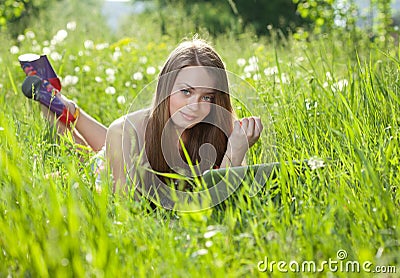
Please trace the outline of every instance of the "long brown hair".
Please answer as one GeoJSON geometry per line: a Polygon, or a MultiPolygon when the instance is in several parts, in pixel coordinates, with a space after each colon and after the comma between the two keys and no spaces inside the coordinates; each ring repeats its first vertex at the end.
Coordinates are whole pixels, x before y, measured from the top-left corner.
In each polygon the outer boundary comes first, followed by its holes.
{"type": "MultiPolygon", "coordinates": [[[[201,66],[207,69],[218,69],[212,72],[212,76],[218,84],[213,103],[214,104],[208,116],[203,121],[184,131],[181,137],[191,160],[195,165],[201,161],[199,150],[202,145],[207,143],[212,145],[215,149],[216,155],[210,155],[214,157],[213,166],[220,166],[227,147],[227,141],[233,127],[232,107],[229,92],[227,75],[225,71],[225,67],[220,57],[216,52],[209,44],[202,40],[195,38],[195,39],[182,42],[171,53],[163,67],[158,77],[157,87],[150,112],[149,119],[145,133],[145,148],[147,160],[153,170],[166,173],[173,172],[167,162],[161,146],[162,136],[165,127],[170,117],[170,96],[177,76],[180,70],[186,67],[193,66],[201,66]],[[225,116],[222,110],[215,107],[221,107],[224,111],[229,112],[229,117],[225,116]]],[[[183,157],[181,152],[182,159],[186,161],[183,157]]]]}

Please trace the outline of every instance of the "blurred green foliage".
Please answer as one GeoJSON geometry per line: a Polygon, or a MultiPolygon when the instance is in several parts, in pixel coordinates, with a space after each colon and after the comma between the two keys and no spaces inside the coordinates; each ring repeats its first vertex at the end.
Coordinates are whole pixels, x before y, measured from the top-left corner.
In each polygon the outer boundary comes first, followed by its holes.
{"type": "Polygon", "coordinates": [[[158,9],[161,21],[161,29],[164,34],[168,33],[168,29],[176,24],[172,20],[171,8],[179,13],[178,17],[182,18],[183,24],[190,18],[190,22],[194,23],[194,27],[197,31],[205,27],[211,34],[215,35],[233,30],[237,30],[240,27],[239,23],[232,13],[228,1],[222,0],[213,1],[203,0],[157,0],[157,9],[158,9]]]}
{"type": "Polygon", "coordinates": [[[14,36],[18,35],[22,31],[29,26],[29,22],[35,16],[42,10],[44,10],[48,7],[51,2],[60,1],[58,0],[4,0],[0,2],[0,31],[7,31],[14,36]]]}
{"type": "Polygon", "coordinates": [[[280,30],[286,34],[290,31],[293,31],[297,27],[307,23],[296,13],[297,5],[291,0],[271,0],[267,1],[259,0],[232,0],[231,2],[236,5],[238,13],[243,20],[244,25],[252,25],[258,35],[262,34],[266,34],[267,30],[272,27],[280,30]]]}
{"type": "MultiPolygon", "coordinates": [[[[336,31],[343,32],[351,32],[355,40],[359,33],[360,8],[355,0],[272,0],[266,1],[255,0],[154,0],[161,25],[162,33],[167,34],[176,27],[187,28],[184,18],[190,18],[195,25],[195,32],[205,29],[214,36],[223,33],[240,34],[246,29],[250,29],[258,35],[267,35],[271,29],[278,30],[284,34],[296,33],[298,37],[308,38],[310,32],[320,34],[336,31]],[[174,16],[182,18],[174,21],[174,16]]],[[[377,13],[371,20],[370,32],[377,36],[384,36],[386,41],[393,31],[393,24],[391,4],[392,0],[369,0],[370,9],[377,13]]]]}
{"type": "MultiPolygon", "coordinates": [[[[213,36],[223,33],[241,34],[246,29],[252,30],[258,35],[266,35],[271,28],[281,30],[285,35],[291,32],[299,34],[306,34],[302,37],[307,37],[309,29],[314,33],[325,33],[334,30],[353,31],[357,29],[358,12],[355,0],[228,0],[146,0],[154,3],[156,8],[152,13],[158,15],[155,19],[160,25],[163,35],[172,32],[177,33],[176,28],[192,29],[192,32],[198,32],[205,29],[213,36]],[[190,26],[186,26],[186,20],[190,18],[190,26]]],[[[32,20],[39,18],[48,13],[48,7],[52,4],[61,0],[1,0],[0,5],[0,31],[7,31],[12,37],[16,37],[27,29],[32,24],[32,20]]],[[[393,32],[393,23],[391,5],[392,0],[370,0],[371,8],[376,10],[377,14],[370,26],[375,36],[389,37],[393,32]]]]}
{"type": "MultiPolygon", "coordinates": [[[[297,6],[297,10],[300,16],[311,23],[310,27],[313,32],[317,34],[335,31],[350,31],[355,33],[359,27],[356,22],[360,19],[360,8],[355,0],[292,0],[297,6]]],[[[393,31],[393,24],[391,0],[369,0],[370,19],[369,17],[370,25],[367,30],[372,37],[383,36],[385,41],[388,41],[388,36],[390,36],[393,31]]]]}
{"type": "MultiPolygon", "coordinates": [[[[213,1],[209,0],[157,0],[157,6],[160,11],[165,10],[167,6],[183,7],[185,15],[191,18],[196,24],[197,29],[205,28],[214,36],[220,33],[227,32],[240,32],[249,27],[255,31],[257,35],[266,35],[268,25],[278,29],[286,33],[290,30],[294,30],[295,27],[305,22],[297,13],[296,4],[291,0],[271,0],[267,1],[255,0],[217,0],[213,1]]],[[[164,31],[167,30],[168,20],[162,20],[162,27],[164,31]]],[[[169,13],[163,17],[169,18],[169,13]]]]}
{"type": "Polygon", "coordinates": [[[394,24],[393,14],[391,6],[392,1],[390,0],[372,0],[372,5],[373,3],[376,7],[377,11],[378,11],[376,20],[377,22],[376,27],[376,31],[378,34],[383,36],[387,38],[393,31],[394,24]]]}

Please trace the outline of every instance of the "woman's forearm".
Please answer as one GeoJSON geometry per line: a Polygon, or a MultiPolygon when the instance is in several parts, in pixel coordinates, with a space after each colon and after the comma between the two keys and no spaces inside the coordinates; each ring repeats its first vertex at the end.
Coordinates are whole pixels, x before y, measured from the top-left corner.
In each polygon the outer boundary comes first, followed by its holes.
{"type": "Polygon", "coordinates": [[[224,168],[238,166],[242,165],[245,157],[246,152],[240,151],[233,151],[229,144],[226,152],[221,163],[220,168],[224,168]]]}

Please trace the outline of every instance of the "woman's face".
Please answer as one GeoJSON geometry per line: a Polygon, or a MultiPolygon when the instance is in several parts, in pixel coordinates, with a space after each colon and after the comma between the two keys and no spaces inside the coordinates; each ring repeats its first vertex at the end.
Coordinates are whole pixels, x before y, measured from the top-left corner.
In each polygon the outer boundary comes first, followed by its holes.
{"type": "Polygon", "coordinates": [[[214,84],[213,80],[209,74],[204,68],[199,66],[195,67],[187,67],[180,70],[175,81],[169,102],[170,116],[172,121],[178,130],[183,130],[192,127],[203,120],[211,111],[211,107],[215,97],[214,84]]]}

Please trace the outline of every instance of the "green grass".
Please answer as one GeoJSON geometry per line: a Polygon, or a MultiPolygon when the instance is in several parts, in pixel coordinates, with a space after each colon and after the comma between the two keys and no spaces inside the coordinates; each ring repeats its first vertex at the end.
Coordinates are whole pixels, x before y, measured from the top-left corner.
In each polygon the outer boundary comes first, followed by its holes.
{"type": "MultiPolygon", "coordinates": [[[[244,76],[251,57],[257,57],[258,70],[251,72],[246,80],[255,88],[236,92],[240,102],[235,102],[236,112],[240,117],[249,113],[261,116],[268,131],[263,134],[262,141],[249,154],[248,163],[261,163],[271,159],[272,143],[279,161],[308,159],[312,157],[331,158],[326,167],[306,172],[298,178],[293,167],[284,167],[274,182],[267,183],[267,188],[251,199],[244,187],[222,205],[203,212],[186,214],[159,209],[151,210],[147,201],[136,202],[113,195],[109,192],[110,181],[103,182],[104,191],[99,195],[94,189],[94,178],[90,165],[91,154],[84,155],[81,162],[77,155],[79,151],[67,138],[55,141],[36,104],[24,98],[19,88],[24,76],[17,62],[18,54],[33,51],[32,38],[19,43],[19,53],[11,55],[9,48],[16,43],[3,34],[0,59],[0,275],[45,277],[70,276],[201,276],[287,276],[275,267],[274,273],[258,271],[257,265],[260,260],[311,261],[337,260],[337,252],[344,249],[348,254],[347,260],[370,261],[375,265],[396,266],[399,275],[400,199],[398,191],[400,165],[399,138],[400,106],[398,45],[385,50],[367,41],[353,42],[349,37],[332,34],[322,39],[299,41],[290,38],[279,43],[272,39],[255,39],[251,33],[244,33],[240,39],[225,35],[210,39],[225,61],[228,69],[239,76],[244,76]],[[246,66],[237,65],[238,58],[246,59],[246,66]],[[54,171],[60,171],[60,176],[48,177],[54,171]],[[253,78],[259,72],[260,78],[253,78]]],[[[151,99],[151,91],[146,95],[140,91],[157,76],[146,73],[147,67],[159,68],[181,37],[173,35],[162,36],[155,27],[141,18],[133,19],[130,26],[114,36],[96,26],[97,17],[79,18],[72,12],[79,4],[77,0],[68,5],[62,2],[66,17],[49,25],[47,33],[33,24],[37,43],[41,47],[71,20],[77,20],[77,30],[68,30],[68,37],[51,51],[61,54],[62,60],[51,60],[60,76],[73,75],[79,78],[78,84],[63,87],[64,94],[78,102],[79,106],[107,125],[125,113],[145,106],[151,99]],[[103,50],[85,49],[84,40],[92,40],[95,44],[108,43],[103,50]],[[115,82],[107,81],[106,68],[115,70],[115,82]],[[143,79],[135,81],[132,77],[135,72],[143,73],[143,79]],[[116,88],[116,95],[105,94],[108,86],[116,88]],[[118,60],[112,60],[117,48],[121,54],[118,60]],[[116,101],[119,96],[125,97],[126,103],[116,101]]],[[[356,275],[339,271],[330,274],[341,277],[356,275]]],[[[313,273],[288,273],[294,276],[305,276],[313,273]]],[[[87,7],[79,6],[79,12],[86,15],[87,7]]],[[[327,267],[319,276],[329,276],[327,267]]]]}

